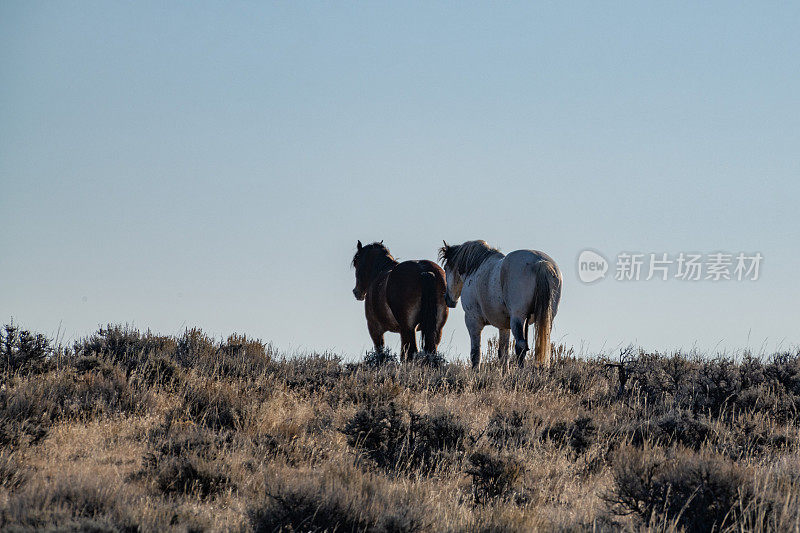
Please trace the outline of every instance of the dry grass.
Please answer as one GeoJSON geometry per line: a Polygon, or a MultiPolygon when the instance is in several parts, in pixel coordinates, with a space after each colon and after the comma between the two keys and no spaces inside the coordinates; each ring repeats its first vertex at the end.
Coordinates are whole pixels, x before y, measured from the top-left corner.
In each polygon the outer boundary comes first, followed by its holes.
{"type": "Polygon", "coordinates": [[[364,364],[347,364],[327,354],[285,360],[260,341],[234,335],[220,343],[193,329],[175,339],[111,326],[67,349],[51,346],[42,337],[12,329],[0,337],[0,357],[5,363],[0,390],[0,529],[78,531],[617,531],[800,531],[800,353],[783,353],[768,359],[712,359],[627,352],[619,362],[579,359],[560,347],[550,369],[505,370],[492,360],[477,374],[462,364],[398,364],[393,356],[369,357],[364,364]]]}

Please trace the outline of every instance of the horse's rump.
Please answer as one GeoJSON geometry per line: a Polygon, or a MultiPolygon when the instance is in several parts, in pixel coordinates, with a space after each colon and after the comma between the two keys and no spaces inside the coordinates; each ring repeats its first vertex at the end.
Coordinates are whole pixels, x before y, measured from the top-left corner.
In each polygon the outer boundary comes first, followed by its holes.
{"type": "MultiPolygon", "coordinates": [[[[523,325],[521,329],[523,340],[520,344],[521,350],[526,350],[528,346],[527,323],[534,325],[536,338],[534,348],[535,357],[538,362],[548,364],[550,349],[550,331],[560,297],[561,277],[555,262],[546,254],[533,250],[517,250],[504,257],[500,266],[500,284],[504,302],[512,322],[512,329],[514,329],[514,320],[521,321],[523,325]]],[[[515,333],[515,339],[519,334],[515,333]]]]}
{"type": "Polygon", "coordinates": [[[446,286],[443,270],[432,261],[406,261],[395,266],[390,273],[387,282],[386,294],[388,304],[400,326],[413,329],[418,325],[423,326],[422,322],[431,316],[428,312],[424,312],[423,307],[434,308],[444,304],[444,293],[446,286]],[[428,293],[432,288],[433,294],[428,293]]]}

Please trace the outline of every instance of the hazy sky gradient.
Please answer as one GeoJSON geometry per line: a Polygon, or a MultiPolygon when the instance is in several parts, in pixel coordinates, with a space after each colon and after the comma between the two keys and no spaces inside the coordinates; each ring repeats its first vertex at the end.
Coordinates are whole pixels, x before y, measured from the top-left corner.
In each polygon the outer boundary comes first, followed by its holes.
{"type": "MultiPolygon", "coordinates": [[[[387,3],[4,2],[0,11],[0,318],[73,339],[113,321],[171,334],[195,325],[218,337],[237,330],[294,350],[330,350],[355,358],[370,346],[361,303],[353,300],[354,273],[348,268],[357,241],[383,240],[399,258],[433,258],[440,243],[482,238],[506,251],[530,247],[548,252],[561,266],[566,282],[553,337],[588,353],[612,352],[629,343],[660,349],[773,349],[800,344],[800,217],[800,8],[759,3],[611,4],[511,3],[387,3]],[[758,282],[601,282],[587,287],[576,279],[576,257],[586,247],[613,256],[619,252],[762,252],[765,261],[758,282]]],[[[443,348],[453,357],[466,353],[468,339],[460,306],[448,320],[443,348]]],[[[397,349],[398,335],[386,338],[397,349]]]]}

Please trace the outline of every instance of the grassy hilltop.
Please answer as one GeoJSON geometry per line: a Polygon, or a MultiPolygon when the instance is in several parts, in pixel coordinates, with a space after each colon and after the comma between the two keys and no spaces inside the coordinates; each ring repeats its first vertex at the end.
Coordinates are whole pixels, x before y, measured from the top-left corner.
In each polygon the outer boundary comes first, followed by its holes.
{"type": "Polygon", "coordinates": [[[239,335],[217,342],[195,329],[173,338],[112,325],[68,348],[52,346],[46,338],[7,325],[0,339],[0,530],[133,531],[603,531],[607,530],[708,531],[797,531],[800,526],[800,352],[782,353],[769,358],[707,359],[631,351],[619,360],[579,359],[557,346],[552,367],[503,370],[492,360],[477,374],[464,364],[436,361],[399,365],[391,358],[374,354],[361,364],[347,364],[329,353],[286,359],[268,344],[239,335]]]}

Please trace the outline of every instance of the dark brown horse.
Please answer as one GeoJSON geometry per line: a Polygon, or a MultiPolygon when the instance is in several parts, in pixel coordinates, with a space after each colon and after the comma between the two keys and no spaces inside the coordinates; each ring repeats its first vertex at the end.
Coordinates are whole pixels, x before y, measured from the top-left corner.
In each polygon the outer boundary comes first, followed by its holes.
{"type": "Polygon", "coordinates": [[[424,260],[397,262],[382,242],[364,245],[358,240],[357,251],[352,262],[356,272],[356,285],[352,292],[358,301],[364,300],[368,329],[377,351],[384,350],[384,332],[399,332],[401,336],[401,360],[405,361],[417,353],[416,331],[419,327],[421,332],[423,351],[434,354],[441,339],[441,332],[448,315],[448,309],[445,302],[446,284],[444,270],[432,261],[424,260]]]}

